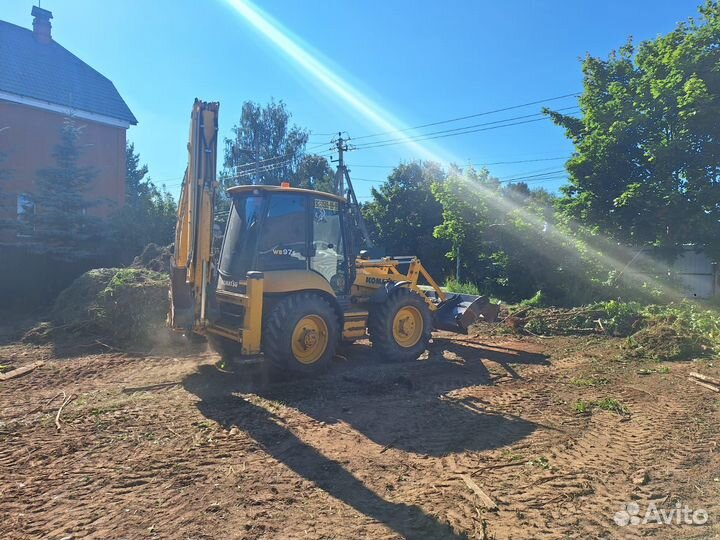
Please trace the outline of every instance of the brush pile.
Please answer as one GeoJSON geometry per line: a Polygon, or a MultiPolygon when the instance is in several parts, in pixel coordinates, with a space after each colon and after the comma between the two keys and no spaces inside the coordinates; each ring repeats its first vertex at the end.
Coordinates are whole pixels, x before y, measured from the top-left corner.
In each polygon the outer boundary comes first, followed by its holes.
{"type": "Polygon", "coordinates": [[[146,269],[162,273],[169,274],[171,270],[171,259],[173,252],[173,245],[162,247],[154,243],[148,243],[145,247],[140,255],[136,256],[131,264],[131,268],[135,268],[146,269]]]}
{"type": "Polygon", "coordinates": [[[153,345],[158,337],[166,333],[165,320],[168,307],[168,293],[169,279],[166,275],[150,270],[138,268],[105,268],[91,270],[80,276],[58,296],[50,315],[50,322],[43,323],[26,334],[25,341],[41,342],[60,337],[88,341],[96,340],[101,343],[131,350],[145,349],[153,345]]]}
{"type": "Polygon", "coordinates": [[[632,302],[609,301],[571,309],[529,307],[522,307],[511,312],[505,319],[505,324],[517,332],[541,337],[563,335],[604,335],[628,338],[625,347],[627,358],[648,358],[662,361],[690,359],[720,353],[720,314],[713,310],[703,309],[690,303],[645,306],[632,302]]]}

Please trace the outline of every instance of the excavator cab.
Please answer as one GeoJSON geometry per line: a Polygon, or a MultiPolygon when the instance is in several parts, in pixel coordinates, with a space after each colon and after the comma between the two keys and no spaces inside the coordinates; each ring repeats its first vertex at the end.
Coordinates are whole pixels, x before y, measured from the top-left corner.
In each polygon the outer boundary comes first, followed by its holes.
{"type": "Polygon", "coordinates": [[[327,193],[286,187],[266,186],[238,186],[229,190],[232,203],[218,266],[219,290],[238,290],[234,285],[245,280],[248,271],[259,271],[265,273],[266,284],[281,279],[294,279],[296,288],[304,284],[310,287],[321,278],[327,282],[334,296],[347,295],[352,278],[347,236],[348,226],[344,199],[327,193]]]}
{"type": "Polygon", "coordinates": [[[363,229],[358,208],[342,196],[316,191],[282,186],[248,185],[229,188],[231,206],[219,258],[212,255],[218,104],[196,101],[191,118],[189,161],[179,205],[171,283],[169,325],[180,332],[204,335],[223,357],[245,357],[261,354],[281,369],[303,373],[316,372],[327,366],[341,343],[369,337],[375,352],[384,361],[416,360],[427,348],[434,327],[464,333],[478,320],[493,321],[499,309],[485,298],[447,293],[440,288],[416,257],[357,258],[356,233],[363,229]]]}

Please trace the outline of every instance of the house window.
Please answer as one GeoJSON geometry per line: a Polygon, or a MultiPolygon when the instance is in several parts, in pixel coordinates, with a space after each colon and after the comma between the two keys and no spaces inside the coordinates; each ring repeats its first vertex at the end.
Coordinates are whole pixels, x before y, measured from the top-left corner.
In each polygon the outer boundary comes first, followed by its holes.
{"type": "Polygon", "coordinates": [[[17,227],[16,229],[18,237],[31,237],[34,232],[34,225],[35,203],[31,196],[26,194],[18,194],[17,199],[17,227]]]}

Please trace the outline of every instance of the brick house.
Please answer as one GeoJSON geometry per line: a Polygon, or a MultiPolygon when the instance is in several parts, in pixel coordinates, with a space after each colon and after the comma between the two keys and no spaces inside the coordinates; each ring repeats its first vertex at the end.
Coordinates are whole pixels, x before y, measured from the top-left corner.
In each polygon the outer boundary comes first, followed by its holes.
{"type": "Polygon", "coordinates": [[[60,138],[60,131],[66,118],[71,117],[82,129],[80,143],[83,148],[80,166],[92,166],[98,172],[88,196],[103,203],[91,211],[102,218],[124,203],[126,129],[138,122],[111,81],[89,66],[52,39],[51,26],[52,12],[33,6],[33,29],[29,30],[0,20],[0,172],[0,221],[11,225],[0,228],[0,243],[19,244],[33,235],[27,214],[35,211],[34,197],[38,169],[56,166],[52,153],[60,138]]]}

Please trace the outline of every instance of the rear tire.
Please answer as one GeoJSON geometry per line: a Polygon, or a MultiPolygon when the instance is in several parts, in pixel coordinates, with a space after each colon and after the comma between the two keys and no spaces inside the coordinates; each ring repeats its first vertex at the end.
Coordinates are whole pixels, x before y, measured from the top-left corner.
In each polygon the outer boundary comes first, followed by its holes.
{"type": "Polygon", "coordinates": [[[376,305],[371,312],[368,323],[368,328],[372,347],[378,354],[383,361],[396,362],[415,360],[427,349],[431,338],[432,326],[432,321],[429,309],[424,299],[418,294],[404,287],[394,290],[383,303],[376,305]]]}
{"type": "Polygon", "coordinates": [[[333,306],[323,297],[315,293],[302,293],[289,296],[278,301],[265,318],[263,329],[263,353],[277,368],[303,374],[317,373],[327,368],[336,351],[340,336],[340,322],[333,306]]]}

